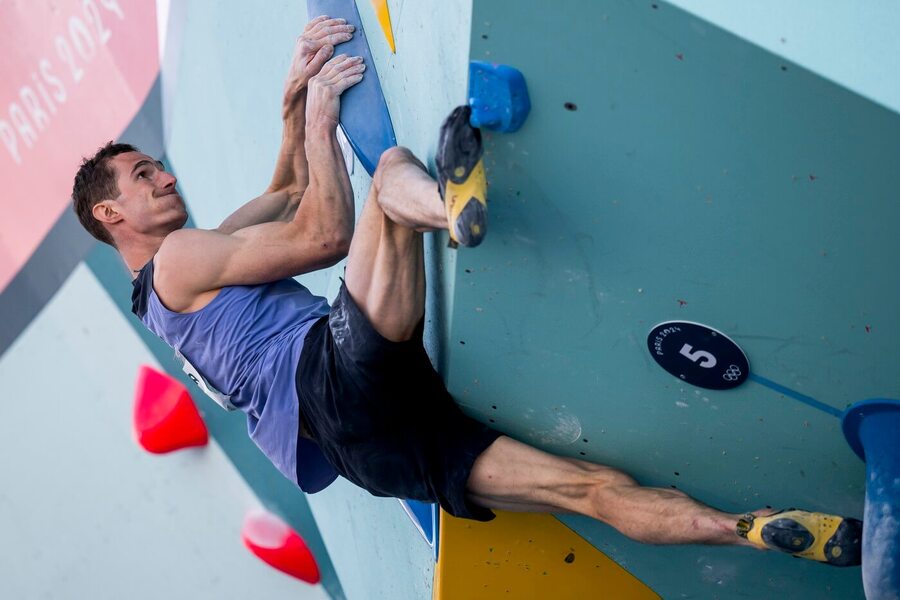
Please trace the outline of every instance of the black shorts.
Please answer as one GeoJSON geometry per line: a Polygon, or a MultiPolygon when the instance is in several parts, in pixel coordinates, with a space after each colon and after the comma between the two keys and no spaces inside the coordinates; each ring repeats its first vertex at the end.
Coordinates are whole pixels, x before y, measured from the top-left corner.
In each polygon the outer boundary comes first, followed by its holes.
{"type": "Polygon", "coordinates": [[[297,381],[301,419],[327,459],[341,475],[374,495],[438,503],[453,516],[485,521],[494,517],[490,510],[471,503],[466,499],[466,484],[475,459],[502,434],[462,414],[432,366],[422,344],[422,322],[411,340],[403,342],[390,342],[377,332],[343,286],[328,315],[317,321],[307,333],[298,366],[297,381]]]}

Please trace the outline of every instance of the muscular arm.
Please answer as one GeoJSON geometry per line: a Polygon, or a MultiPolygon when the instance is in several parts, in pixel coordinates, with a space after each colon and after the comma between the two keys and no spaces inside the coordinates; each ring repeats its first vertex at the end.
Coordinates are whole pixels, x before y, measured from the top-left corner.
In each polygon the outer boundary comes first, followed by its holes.
{"type": "Polygon", "coordinates": [[[304,147],[306,136],[306,106],[307,92],[305,82],[300,90],[292,94],[286,93],[283,111],[283,125],[282,140],[273,176],[267,192],[282,190],[302,193],[308,185],[309,177],[307,160],[304,147]]]}
{"type": "Polygon", "coordinates": [[[354,202],[353,193],[341,150],[336,135],[336,124],[320,121],[309,123],[306,150],[309,162],[310,182],[303,205],[297,212],[304,217],[327,223],[348,238],[352,237],[354,222],[354,202]]]}
{"type": "Polygon", "coordinates": [[[231,234],[250,226],[259,224],[279,221],[284,222],[293,220],[300,202],[301,193],[291,193],[286,190],[269,191],[245,204],[224,220],[215,230],[220,233],[231,234]]]}
{"type": "Polygon", "coordinates": [[[309,184],[309,168],[305,151],[307,94],[309,80],[319,72],[327,59],[331,57],[334,45],[350,39],[353,29],[342,20],[319,17],[308,24],[297,42],[283,93],[282,112],[283,127],[281,143],[271,183],[263,194],[247,203],[226,218],[215,231],[228,234],[253,225],[276,221],[287,222],[293,220],[300,202],[309,184]]]}
{"type": "MultiPolygon", "coordinates": [[[[287,222],[293,219],[308,184],[308,169],[304,146],[306,136],[305,131],[305,116],[290,114],[284,121],[282,140],[272,181],[265,193],[245,204],[230,215],[215,230],[219,232],[229,234],[253,225],[277,221],[287,222]]],[[[302,101],[294,109],[305,111],[305,88],[302,101]]]]}
{"type": "Polygon", "coordinates": [[[230,233],[221,231],[179,230],[168,235],[157,253],[154,286],[162,301],[173,311],[196,310],[212,292],[228,285],[251,285],[273,281],[330,266],[345,257],[348,251],[354,223],[354,207],[352,191],[336,136],[341,93],[362,79],[363,66],[359,60],[340,56],[328,62],[309,83],[305,148],[309,162],[309,185],[291,220],[284,222],[269,222],[244,227],[230,233]]]}

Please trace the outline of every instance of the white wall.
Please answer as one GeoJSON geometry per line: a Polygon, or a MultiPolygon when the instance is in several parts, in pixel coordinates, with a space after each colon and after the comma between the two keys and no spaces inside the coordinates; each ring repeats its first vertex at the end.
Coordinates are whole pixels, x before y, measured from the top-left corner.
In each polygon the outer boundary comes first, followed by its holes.
{"type": "Polygon", "coordinates": [[[668,0],[673,4],[776,54],[784,57],[816,73],[893,110],[900,110],[900,46],[896,33],[900,25],[900,11],[893,0],[867,0],[863,2],[756,0],[752,2],[724,2],[720,0],[668,0]]]}

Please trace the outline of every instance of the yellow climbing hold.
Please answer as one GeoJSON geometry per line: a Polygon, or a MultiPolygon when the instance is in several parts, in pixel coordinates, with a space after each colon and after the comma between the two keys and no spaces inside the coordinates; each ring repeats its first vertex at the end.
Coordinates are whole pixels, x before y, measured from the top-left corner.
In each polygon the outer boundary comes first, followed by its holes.
{"type": "Polygon", "coordinates": [[[495,511],[497,516],[493,521],[485,523],[455,518],[441,510],[439,559],[435,570],[433,600],[493,600],[500,598],[554,600],[605,598],[620,600],[659,600],[659,596],[643,583],[553,516],[549,515],[495,511]]]}
{"type": "Polygon", "coordinates": [[[394,39],[392,29],[390,14],[388,7],[387,0],[372,0],[372,3],[377,15],[380,24],[392,53],[396,53],[394,39]]]}

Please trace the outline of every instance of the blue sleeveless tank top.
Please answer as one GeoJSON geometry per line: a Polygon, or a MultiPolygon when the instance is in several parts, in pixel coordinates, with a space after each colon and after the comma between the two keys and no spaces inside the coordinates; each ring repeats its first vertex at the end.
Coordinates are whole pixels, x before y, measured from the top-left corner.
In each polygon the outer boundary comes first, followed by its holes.
{"type": "Polygon", "coordinates": [[[298,440],[299,410],[296,383],[296,371],[305,335],[315,321],[329,312],[326,299],[314,295],[292,278],[261,285],[224,287],[206,307],[192,313],[179,313],[168,310],[159,299],[152,285],[154,265],[152,259],[133,281],[132,310],[145,326],[176,351],[176,356],[186,361],[185,370],[206,393],[226,408],[240,410],[246,414],[249,436],[280,471],[305,491],[312,493],[327,487],[338,476],[315,443],[304,438],[298,440]]]}

